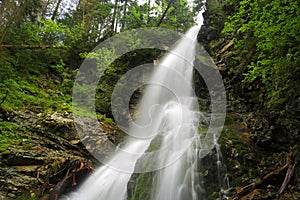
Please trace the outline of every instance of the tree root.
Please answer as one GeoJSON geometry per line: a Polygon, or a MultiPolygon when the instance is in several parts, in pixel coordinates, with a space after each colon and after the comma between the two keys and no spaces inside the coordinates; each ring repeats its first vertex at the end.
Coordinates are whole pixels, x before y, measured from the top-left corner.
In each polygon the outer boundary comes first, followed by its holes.
{"type": "Polygon", "coordinates": [[[42,185],[40,196],[43,197],[39,200],[55,200],[59,198],[64,192],[67,187],[70,188],[75,187],[77,184],[76,180],[76,176],[78,176],[81,171],[85,170],[85,172],[90,172],[94,171],[94,167],[86,161],[81,160],[77,160],[73,161],[68,160],[68,161],[61,165],[58,170],[53,171],[49,166],[46,167],[47,171],[48,171],[43,180],[42,180],[39,170],[37,173],[37,178],[38,180],[42,185]],[[44,191],[51,191],[47,195],[43,195],[47,192],[44,191]]]}

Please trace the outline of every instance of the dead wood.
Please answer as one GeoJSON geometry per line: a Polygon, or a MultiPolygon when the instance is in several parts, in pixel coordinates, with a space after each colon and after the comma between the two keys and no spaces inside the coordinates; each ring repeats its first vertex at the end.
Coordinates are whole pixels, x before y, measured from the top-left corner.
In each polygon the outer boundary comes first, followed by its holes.
{"type": "Polygon", "coordinates": [[[40,195],[40,200],[55,200],[59,198],[63,194],[67,188],[71,188],[77,185],[76,180],[76,176],[80,176],[81,171],[83,171],[85,176],[94,171],[94,167],[87,161],[79,160],[68,160],[61,164],[57,161],[55,161],[55,166],[59,167],[53,170],[50,166],[54,165],[50,163],[37,171],[37,177],[38,181],[42,184],[40,195]],[[40,172],[47,170],[47,172],[42,179],[40,172]],[[47,196],[47,191],[49,192],[47,196]]]}
{"type": "Polygon", "coordinates": [[[280,194],[281,194],[289,183],[293,175],[295,169],[296,163],[295,164],[292,158],[292,152],[291,152],[287,154],[285,164],[279,168],[269,173],[261,178],[256,179],[254,182],[242,187],[236,189],[236,193],[232,198],[232,199],[237,200],[241,199],[241,200],[245,197],[252,194],[258,187],[273,179],[277,176],[281,174],[285,171],[286,171],[286,175],[284,180],[278,192],[280,194]]]}
{"type": "Polygon", "coordinates": [[[226,51],[232,46],[234,45],[234,44],[233,40],[230,40],[220,51],[219,53],[222,54],[226,51]]]}
{"type": "Polygon", "coordinates": [[[296,163],[293,165],[289,165],[289,167],[286,174],[285,178],[278,192],[280,194],[282,194],[284,190],[290,181],[294,173],[295,169],[296,163]]]}
{"type": "Polygon", "coordinates": [[[0,45],[0,48],[7,49],[44,49],[48,48],[55,49],[62,49],[67,47],[63,46],[49,45],[2,45],[4,44],[0,45]]]}

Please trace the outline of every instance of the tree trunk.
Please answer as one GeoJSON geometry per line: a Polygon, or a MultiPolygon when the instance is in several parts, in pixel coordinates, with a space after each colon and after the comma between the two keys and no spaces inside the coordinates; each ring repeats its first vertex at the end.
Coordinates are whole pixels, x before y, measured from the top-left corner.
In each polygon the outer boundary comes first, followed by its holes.
{"type": "MultiPolygon", "coordinates": [[[[124,5],[123,17],[125,17],[127,12],[128,0],[125,0],[124,5]]],[[[121,26],[121,30],[124,30],[125,28],[125,20],[123,20],[121,26]]]]}
{"type": "Polygon", "coordinates": [[[62,1],[63,0],[58,0],[56,6],[52,15],[51,20],[54,20],[57,15],[59,7],[62,1]]]}
{"type": "Polygon", "coordinates": [[[161,18],[160,19],[160,20],[157,25],[157,26],[161,26],[160,25],[163,21],[166,15],[172,4],[174,0],[170,0],[170,1],[167,6],[167,7],[164,12],[161,18]]]}
{"type": "Polygon", "coordinates": [[[50,0],[47,0],[45,4],[45,6],[42,12],[42,16],[41,14],[42,19],[45,19],[46,12],[49,4],[50,2],[50,0]]]}
{"type": "Polygon", "coordinates": [[[116,19],[116,15],[118,8],[118,0],[115,0],[114,8],[112,20],[111,32],[114,32],[115,28],[116,19]]]}

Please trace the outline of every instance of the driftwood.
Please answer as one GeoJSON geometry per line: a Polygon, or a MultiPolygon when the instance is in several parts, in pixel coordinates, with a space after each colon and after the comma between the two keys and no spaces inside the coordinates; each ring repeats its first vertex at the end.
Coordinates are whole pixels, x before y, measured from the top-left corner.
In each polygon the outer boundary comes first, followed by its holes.
{"type": "Polygon", "coordinates": [[[279,194],[283,193],[284,190],[289,183],[293,175],[295,169],[296,163],[293,161],[292,156],[292,152],[291,152],[287,154],[286,159],[286,163],[282,166],[274,171],[269,173],[261,178],[256,179],[254,182],[242,187],[236,189],[236,194],[231,198],[234,200],[240,200],[247,199],[248,196],[256,193],[256,189],[260,186],[277,176],[285,171],[286,171],[286,175],[284,180],[278,192],[279,194]]]}
{"type": "Polygon", "coordinates": [[[92,171],[95,169],[86,162],[80,161],[75,164],[79,164],[79,166],[77,165],[78,166],[73,165],[72,167],[68,169],[65,175],[55,186],[51,192],[48,198],[48,200],[57,200],[61,195],[64,191],[67,186],[70,182],[71,180],[71,185],[74,186],[76,186],[77,185],[76,180],[76,173],[77,173],[85,169],[86,169],[91,172],[92,171]],[[71,178],[72,176],[72,180],[71,178]]]}

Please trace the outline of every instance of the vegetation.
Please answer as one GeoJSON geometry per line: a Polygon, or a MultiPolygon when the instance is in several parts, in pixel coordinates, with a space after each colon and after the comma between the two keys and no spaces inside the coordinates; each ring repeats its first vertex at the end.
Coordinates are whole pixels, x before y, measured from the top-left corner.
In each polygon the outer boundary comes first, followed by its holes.
{"type": "MultiPolygon", "coordinates": [[[[118,32],[140,27],[155,26],[166,27],[180,31],[184,31],[192,25],[195,11],[188,4],[186,0],[158,1],[153,5],[149,1],[142,4],[129,0],[118,0],[114,1],[104,0],[76,1],[67,6],[68,2],[60,0],[56,1],[22,1],[0,1],[0,11],[3,22],[0,27],[1,33],[0,45],[1,49],[0,78],[0,104],[2,109],[11,111],[19,109],[40,109],[44,112],[54,110],[71,112],[71,94],[74,77],[84,58],[97,44],[118,32]]],[[[128,53],[116,61],[109,67],[99,85],[99,92],[97,96],[97,109],[100,113],[110,115],[110,95],[119,77],[131,68],[152,60],[158,57],[159,52],[153,50],[128,53]]],[[[135,38],[127,38],[133,42],[135,38]]]]}
{"type": "Polygon", "coordinates": [[[259,113],[269,116],[269,120],[278,126],[289,127],[299,130],[299,96],[300,94],[298,89],[300,66],[299,53],[300,52],[299,45],[300,39],[298,34],[300,30],[299,19],[299,2],[293,1],[284,1],[276,0],[272,1],[264,0],[257,1],[247,0],[238,0],[234,1],[224,1],[221,3],[214,1],[208,1],[208,17],[209,29],[207,33],[213,36],[209,38],[201,38],[211,40],[208,50],[226,64],[226,73],[224,73],[224,78],[229,87],[234,88],[233,94],[236,100],[241,100],[259,109],[259,113]],[[226,47],[231,41],[234,47],[224,53],[221,49],[226,47]]]}
{"type": "Polygon", "coordinates": [[[299,20],[300,13],[299,2],[285,1],[274,0],[276,1],[241,1],[239,5],[239,11],[229,17],[229,21],[225,25],[223,32],[228,38],[233,38],[235,45],[235,54],[241,58],[247,57],[248,52],[252,54],[249,58],[244,70],[240,70],[244,77],[243,81],[250,89],[259,83],[263,96],[264,107],[282,117],[298,116],[300,112],[294,109],[299,106],[299,91],[295,83],[299,80],[300,71],[299,66],[300,62],[299,57],[300,47],[299,49],[300,40],[299,33],[300,29],[299,20]]]}
{"type": "Polygon", "coordinates": [[[23,134],[26,132],[26,128],[20,126],[20,125],[10,122],[0,121],[0,127],[1,131],[0,140],[1,141],[0,146],[0,152],[4,152],[8,151],[8,147],[11,147],[20,145],[20,144],[26,147],[30,146],[30,143],[29,143],[31,140],[29,135],[23,134]],[[22,134],[19,133],[24,133],[22,134]]]}
{"type": "Polygon", "coordinates": [[[133,182],[134,180],[135,182],[134,186],[128,193],[128,200],[135,200],[146,199],[150,199],[151,197],[151,189],[153,185],[154,176],[153,173],[149,172],[147,173],[138,174],[136,178],[134,174],[133,182]]]}
{"type": "MultiPolygon", "coordinates": [[[[40,118],[53,111],[72,113],[72,90],[75,77],[84,59],[92,57],[96,54],[89,54],[98,44],[121,32],[143,27],[162,27],[183,32],[193,25],[193,18],[203,5],[202,0],[194,0],[194,7],[190,6],[187,0],[160,0],[139,2],[132,0],[76,0],[72,1],[60,0],[0,0],[0,153],[6,152],[8,147],[30,147],[30,130],[12,120],[11,116],[20,111],[30,110],[36,113],[41,113],[40,118]]],[[[266,117],[270,123],[268,129],[273,126],[285,129],[289,138],[288,145],[293,145],[299,143],[300,133],[300,125],[299,121],[300,111],[299,98],[300,56],[300,2],[283,0],[207,0],[205,16],[206,20],[199,39],[216,59],[216,63],[225,65],[225,69],[220,68],[226,85],[228,97],[231,103],[245,103],[248,109],[266,117]]],[[[113,124],[110,101],[114,87],[122,75],[134,67],[147,63],[151,63],[162,55],[163,51],[156,49],[139,49],[125,54],[116,60],[112,55],[112,51],[100,56],[106,62],[113,60],[104,73],[97,87],[96,100],[96,110],[100,120],[106,124],[113,124]]],[[[229,142],[236,150],[240,157],[244,157],[249,149],[248,140],[242,140],[239,135],[228,127],[228,138],[222,141],[225,146],[229,142]]],[[[149,186],[152,180],[150,174],[142,174],[135,179],[142,184],[132,189],[130,199],[139,199],[150,195],[149,191],[142,189],[149,186]]],[[[251,169],[247,170],[243,165],[242,170],[252,178],[258,174],[251,169]]],[[[138,43],[134,37],[124,38],[128,42],[134,44],[138,43]]],[[[201,84],[196,82],[196,90],[202,91],[201,84]]],[[[36,198],[26,196],[22,198],[36,198]]]]}
{"type": "MultiPolygon", "coordinates": [[[[214,58],[224,80],[228,99],[228,106],[227,121],[221,141],[227,163],[227,168],[231,178],[231,186],[241,186],[243,181],[257,177],[262,177],[277,168],[272,165],[278,163],[278,158],[288,161],[284,156],[292,152],[293,156],[293,161],[299,163],[299,132],[300,128],[299,117],[300,110],[299,99],[300,92],[297,88],[299,84],[299,28],[299,2],[292,1],[244,0],[235,0],[227,1],[209,0],[206,5],[207,10],[204,14],[205,19],[203,28],[198,38],[214,58]],[[268,169],[263,172],[257,169],[268,169]],[[230,118],[234,119],[234,123],[231,122],[230,118]]],[[[291,196],[274,196],[275,199],[291,199],[291,196]]],[[[299,170],[295,170],[296,180],[299,176],[299,170]]],[[[259,193],[257,198],[263,199],[263,193],[259,193]]],[[[271,183],[280,186],[281,181],[271,183]]],[[[296,190],[289,193],[297,194],[296,190]]]]}

